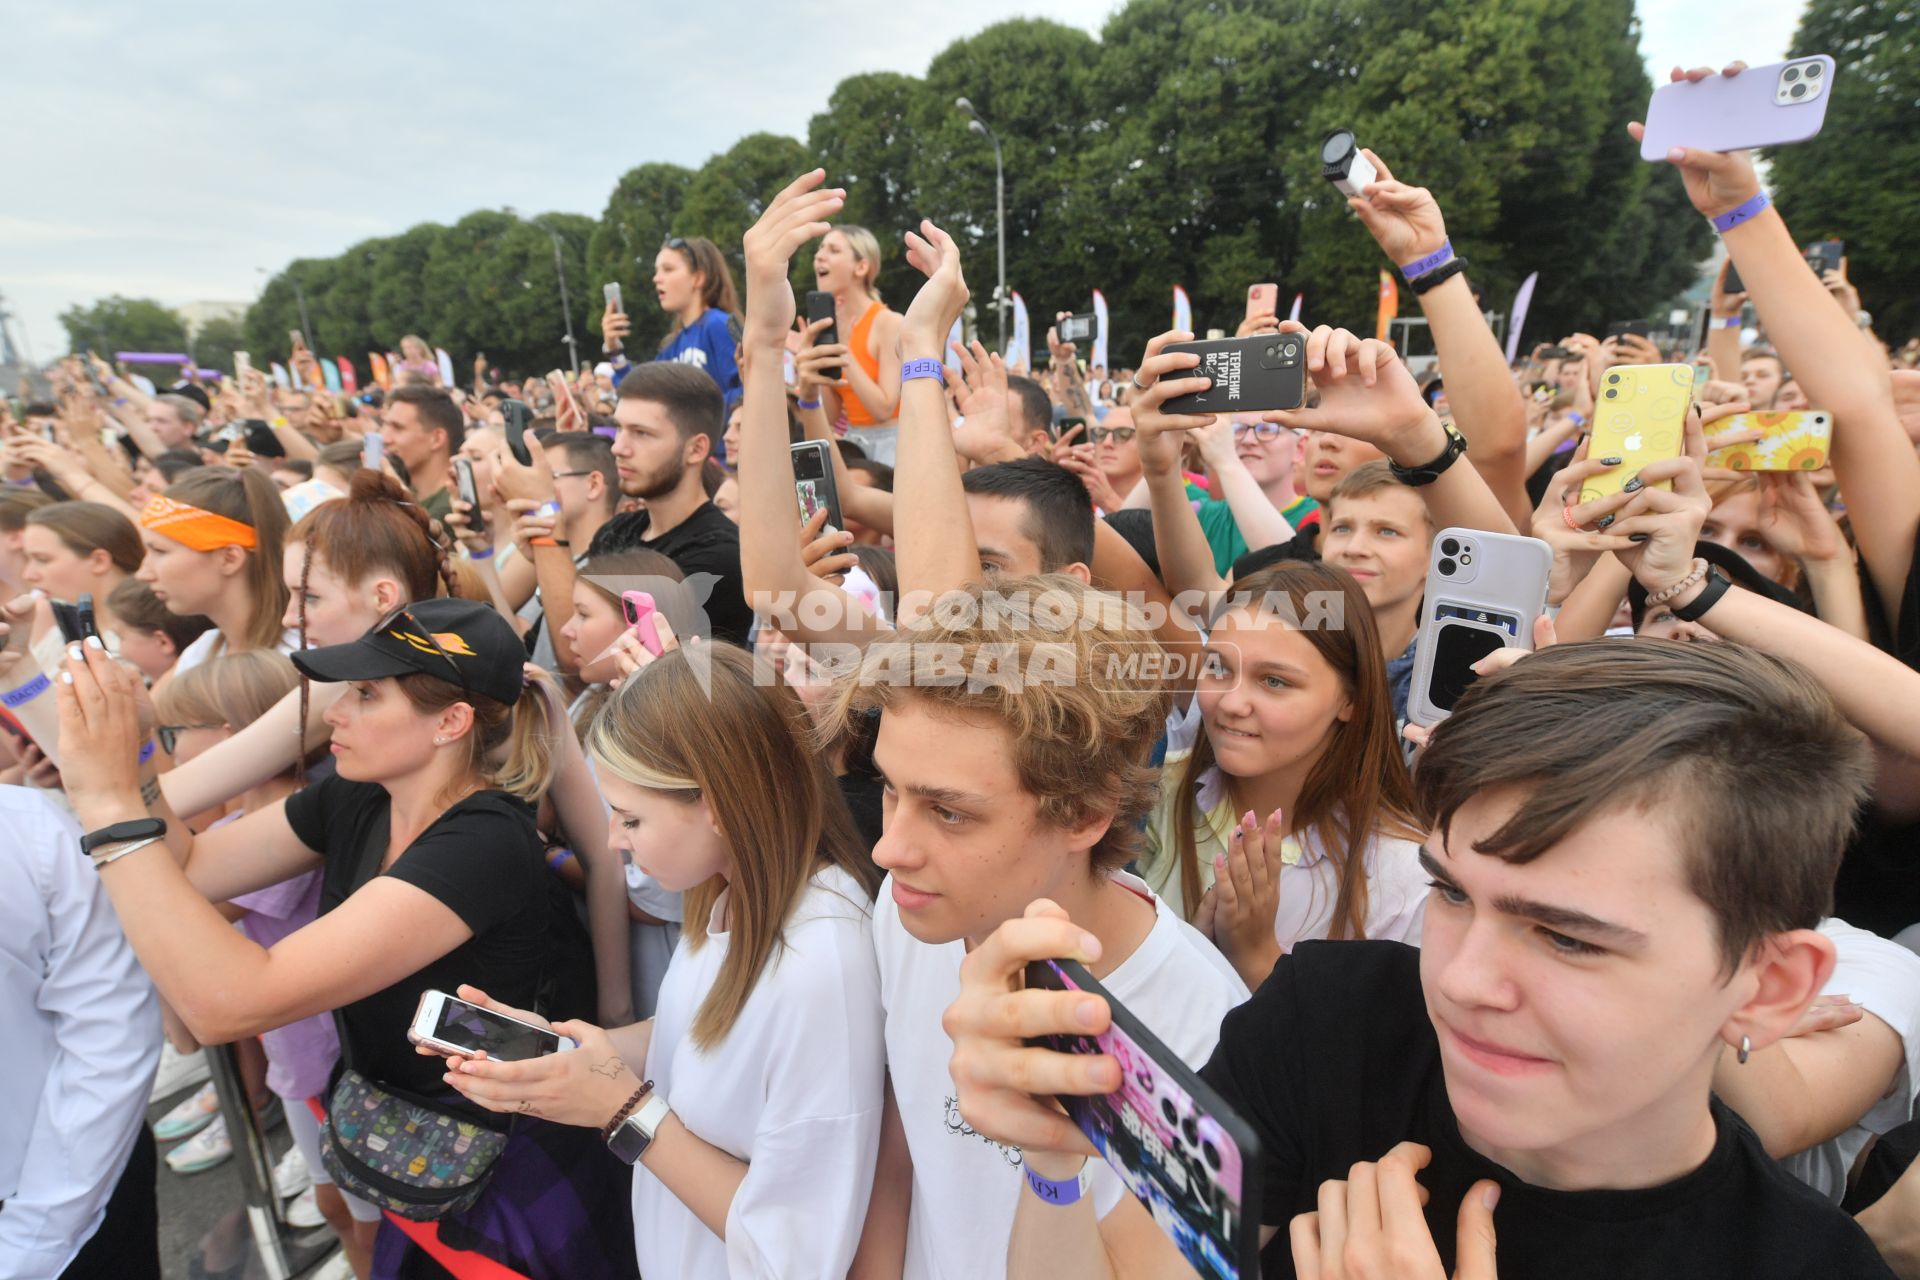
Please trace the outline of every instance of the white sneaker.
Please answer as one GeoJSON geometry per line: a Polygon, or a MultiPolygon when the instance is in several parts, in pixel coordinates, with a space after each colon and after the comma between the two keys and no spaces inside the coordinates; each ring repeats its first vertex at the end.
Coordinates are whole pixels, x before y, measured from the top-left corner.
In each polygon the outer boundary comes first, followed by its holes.
{"type": "Polygon", "coordinates": [[[284,1211],[285,1221],[291,1227],[298,1229],[310,1229],[322,1225],[325,1220],[317,1205],[316,1189],[310,1185],[306,1190],[288,1202],[284,1211]]]}
{"type": "Polygon", "coordinates": [[[274,1185],[278,1196],[284,1199],[298,1196],[313,1185],[312,1174],[298,1145],[290,1146],[285,1154],[276,1164],[273,1173],[274,1185]]]}
{"type": "Polygon", "coordinates": [[[173,1142],[197,1133],[219,1116],[218,1098],[213,1085],[208,1083],[171,1109],[155,1126],[155,1137],[158,1142],[173,1142]]]}
{"type": "Polygon", "coordinates": [[[341,1250],[336,1252],[308,1276],[305,1280],[355,1280],[355,1274],[345,1253],[341,1250]]]}
{"type": "Polygon", "coordinates": [[[173,1171],[183,1175],[201,1172],[221,1164],[232,1156],[232,1146],[224,1117],[218,1117],[192,1138],[173,1149],[166,1155],[166,1162],[173,1171]]]}
{"type": "Polygon", "coordinates": [[[150,1101],[160,1101],[208,1079],[209,1071],[203,1051],[197,1050],[190,1054],[181,1054],[168,1042],[163,1041],[163,1049],[150,1096],[150,1101]]]}

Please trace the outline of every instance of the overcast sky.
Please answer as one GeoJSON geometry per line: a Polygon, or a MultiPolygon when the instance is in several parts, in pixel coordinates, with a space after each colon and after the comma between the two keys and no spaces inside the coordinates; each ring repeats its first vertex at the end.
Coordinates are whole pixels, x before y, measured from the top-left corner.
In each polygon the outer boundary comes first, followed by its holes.
{"type": "MultiPolygon", "coordinates": [[[[599,5],[553,0],[536,6],[492,0],[453,4],[333,3],[285,11],[221,0],[159,9],[125,0],[0,0],[9,109],[0,120],[0,150],[13,177],[0,201],[0,289],[34,355],[44,361],[65,348],[60,311],[115,292],[169,303],[256,297],[264,276],[298,256],[329,256],[362,239],[491,207],[598,214],[620,173],[649,159],[695,166],[744,134],[765,130],[801,137],[839,79],[875,69],[919,73],[946,44],[1003,18],[1040,14],[1098,32],[1115,0],[834,0],[704,0],[700,3],[599,5]]],[[[1783,57],[1804,0],[1641,0],[1643,51],[1657,82],[1675,61],[1764,63],[1783,57]]]]}

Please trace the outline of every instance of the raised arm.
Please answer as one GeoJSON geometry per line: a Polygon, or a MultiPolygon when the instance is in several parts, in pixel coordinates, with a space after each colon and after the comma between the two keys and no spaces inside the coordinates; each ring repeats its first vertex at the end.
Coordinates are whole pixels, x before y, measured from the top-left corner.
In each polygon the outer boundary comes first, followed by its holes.
{"type": "Polygon", "coordinates": [[[1200,363],[1196,352],[1164,352],[1169,343],[1191,341],[1192,334],[1174,330],[1150,339],[1135,378],[1140,388],[1129,405],[1136,430],[1144,478],[1149,491],[1156,551],[1165,585],[1177,597],[1193,597],[1209,601],[1227,585],[1214,568],[1214,557],[1196,513],[1186,494],[1179,466],[1179,433],[1203,428],[1211,420],[1209,415],[1171,415],[1161,409],[1168,398],[1207,389],[1208,379],[1185,376],[1200,363]]]}
{"type": "Polygon", "coordinates": [[[1727,276],[1733,262],[1730,256],[1722,264],[1713,283],[1710,298],[1706,351],[1715,380],[1737,384],[1740,375],[1741,321],[1748,295],[1745,291],[1729,292],[1726,287],[1727,276]]]}
{"type": "Polygon", "coordinates": [[[292,768],[302,754],[327,742],[331,733],[324,720],[325,713],[347,688],[341,684],[311,684],[308,689],[308,713],[303,743],[300,733],[300,690],[289,692],[264,715],[186,763],[158,776],[158,785],[167,804],[177,812],[198,813],[223,804],[292,768]]]}
{"type": "MultiPolygon", "coordinates": [[[[1463,272],[1415,294],[1430,328],[1458,428],[1471,446],[1474,465],[1507,514],[1511,528],[1525,527],[1531,508],[1525,489],[1526,406],[1513,380],[1504,353],[1473,296],[1463,272]]],[[[1395,180],[1385,163],[1371,151],[1364,151],[1378,170],[1378,180],[1347,201],[1397,269],[1424,260],[1449,245],[1441,210],[1430,191],[1395,180]]]]}

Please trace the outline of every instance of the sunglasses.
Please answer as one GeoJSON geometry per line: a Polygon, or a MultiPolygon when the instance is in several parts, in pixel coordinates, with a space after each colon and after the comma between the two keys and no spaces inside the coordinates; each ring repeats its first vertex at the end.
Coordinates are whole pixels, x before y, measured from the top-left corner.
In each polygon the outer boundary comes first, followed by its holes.
{"type": "Polygon", "coordinates": [[[1091,443],[1100,444],[1109,438],[1121,443],[1127,443],[1135,438],[1136,428],[1132,427],[1104,428],[1096,427],[1089,430],[1087,434],[1091,443]]]}
{"type": "Polygon", "coordinates": [[[1279,424],[1268,422],[1238,423],[1234,425],[1233,436],[1235,440],[1244,440],[1250,435],[1259,442],[1270,442],[1280,437],[1283,432],[1290,434],[1290,430],[1279,424]]]}
{"type": "MultiPolygon", "coordinates": [[[[455,680],[470,703],[473,696],[463,668],[441,645],[430,630],[418,621],[407,606],[401,606],[375,627],[375,631],[390,631],[398,621],[403,619],[413,627],[420,637],[424,637],[435,652],[447,662],[454,672],[455,680]]],[[[406,636],[410,641],[416,637],[406,636]]]]}
{"type": "Polygon", "coordinates": [[[156,725],[155,734],[161,750],[170,756],[175,755],[180,735],[186,732],[196,730],[225,728],[224,724],[196,724],[166,725],[156,725]]]}

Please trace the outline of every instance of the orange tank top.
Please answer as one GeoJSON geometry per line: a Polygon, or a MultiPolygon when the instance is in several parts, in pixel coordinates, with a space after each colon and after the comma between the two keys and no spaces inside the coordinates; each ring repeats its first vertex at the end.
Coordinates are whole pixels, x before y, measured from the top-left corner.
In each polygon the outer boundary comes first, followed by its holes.
{"type": "MultiPolygon", "coordinates": [[[[872,328],[879,314],[886,309],[882,302],[873,301],[853,328],[849,345],[851,354],[870,379],[877,383],[880,367],[878,357],[870,352],[872,328]]],[[[860,399],[848,388],[841,401],[847,425],[857,427],[873,426],[877,422],[860,399]]]]}

